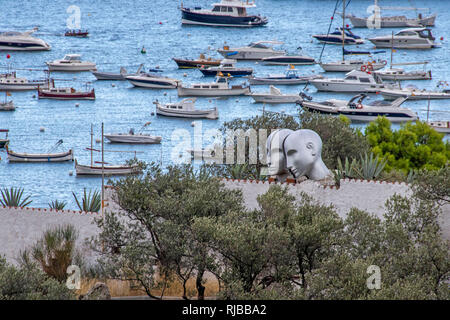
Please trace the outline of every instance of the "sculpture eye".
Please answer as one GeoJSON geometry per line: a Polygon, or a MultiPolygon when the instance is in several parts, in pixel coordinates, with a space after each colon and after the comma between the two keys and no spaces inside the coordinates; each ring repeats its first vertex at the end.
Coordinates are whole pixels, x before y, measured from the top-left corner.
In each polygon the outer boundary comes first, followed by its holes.
{"type": "Polygon", "coordinates": [[[306,147],[309,149],[313,149],[313,144],[314,143],[310,142],[308,143],[307,143],[306,147]]]}
{"type": "Polygon", "coordinates": [[[298,150],[293,149],[292,150],[288,150],[287,155],[290,156],[294,155],[297,151],[298,150]]]}

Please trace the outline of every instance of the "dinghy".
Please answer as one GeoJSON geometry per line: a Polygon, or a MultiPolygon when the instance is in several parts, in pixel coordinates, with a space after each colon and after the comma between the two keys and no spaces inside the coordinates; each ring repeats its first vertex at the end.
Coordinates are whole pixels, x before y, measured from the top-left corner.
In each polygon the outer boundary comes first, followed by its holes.
{"type": "Polygon", "coordinates": [[[118,80],[125,81],[127,76],[138,75],[142,72],[141,71],[143,64],[141,64],[136,72],[137,73],[127,73],[127,70],[123,67],[120,68],[120,72],[118,73],[107,72],[93,71],[91,69],[91,73],[95,76],[97,80],[118,80]]]}
{"type": "Polygon", "coordinates": [[[79,164],[75,158],[75,167],[77,176],[82,175],[102,175],[102,174],[110,176],[115,175],[121,175],[136,174],[141,172],[140,166],[136,165],[113,165],[95,166],[83,165],[79,164]]]}
{"type": "MultiPolygon", "coordinates": [[[[10,162],[54,162],[73,161],[74,157],[73,148],[65,152],[55,153],[23,153],[15,152],[9,149],[7,144],[6,149],[9,161],[10,162]]],[[[59,140],[55,148],[61,144],[62,144],[62,140],[59,140]]]]}

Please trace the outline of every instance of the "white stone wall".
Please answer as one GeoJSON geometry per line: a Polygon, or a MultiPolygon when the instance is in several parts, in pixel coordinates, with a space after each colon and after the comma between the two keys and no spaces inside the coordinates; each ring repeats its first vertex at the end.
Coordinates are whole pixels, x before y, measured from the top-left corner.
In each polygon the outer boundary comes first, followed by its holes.
{"type": "MultiPolygon", "coordinates": [[[[25,208],[5,208],[0,206],[0,255],[5,255],[10,262],[14,262],[20,251],[34,244],[42,235],[44,231],[53,226],[64,224],[73,224],[78,230],[80,234],[78,245],[82,248],[84,255],[89,257],[92,253],[83,245],[84,239],[95,235],[98,231],[93,219],[100,214],[66,210],[58,211],[47,209],[25,208]]],[[[396,194],[410,196],[411,192],[408,185],[403,183],[391,183],[371,181],[347,180],[341,180],[341,188],[325,187],[316,182],[308,180],[298,184],[282,184],[288,187],[290,193],[297,196],[302,192],[309,194],[318,201],[326,205],[333,204],[340,216],[344,218],[350,209],[354,207],[370,212],[381,218],[385,210],[384,207],[387,199],[396,194]]],[[[254,181],[240,181],[223,179],[226,188],[234,189],[239,188],[243,190],[245,204],[249,208],[257,208],[257,196],[266,192],[273,183],[254,181]]],[[[450,206],[446,205],[443,209],[441,224],[445,238],[450,240],[450,206]]],[[[108,187],[105,191],[105,210],[118,211],[118,206],[113,200],[114,189],[108,187]]]]}
{"type": "Polygon", "coordinates": [[[79,236],[77,246],[88,258],[92,253],[84,245],[84,239],[97,234],[98,229],[94,223],[94,217],[99,215],[96,213],[90,213],[68,210],[56,210],[37,208],[8,208],[0,206],[0,255],[5,256],[8,261],[12,263],[16,263],[16,259],[21,251],[33,245],[37,240],[41,238],[44,232],[50,228],[60,225],[71,224],[75,226],[79,232],[79,236]]]}

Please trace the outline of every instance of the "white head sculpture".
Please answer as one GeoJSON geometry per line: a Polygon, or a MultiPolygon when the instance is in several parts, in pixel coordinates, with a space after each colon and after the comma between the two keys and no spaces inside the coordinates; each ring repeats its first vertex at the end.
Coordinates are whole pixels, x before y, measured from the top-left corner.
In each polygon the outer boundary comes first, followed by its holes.
{"type": "Polygon", "coordinates": [[[271,133],[268,137],[266,143],[267,155],[268,175],[280,175],[288,173],[286,165],[286,160],[283,148],[283,143],[286,137],[295,131],[288,129],[277,129],[271,133]]]}
{"type": "Polygon", "coordinates": [[[282,145],[286,161],[286,167],[293,175],[296,179],[306,175],[309,179],[316,180],[321,180],[330,175],[330,172],[323,162],[321,157],[322,145],[322,141],[319,135],[314,131],[307,129],[303,129],[290,133],[284,140],[282,145]]]}

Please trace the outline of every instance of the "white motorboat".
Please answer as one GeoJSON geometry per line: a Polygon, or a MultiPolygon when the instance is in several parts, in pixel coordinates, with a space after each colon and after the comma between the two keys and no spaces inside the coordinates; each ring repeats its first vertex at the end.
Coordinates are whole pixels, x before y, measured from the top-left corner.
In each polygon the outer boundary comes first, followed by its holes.
{"type": "Polygon", "coordinates": [[[450,99],[450,90],[446,89],[439,91],[432,91],[424,89],[421,90],[414,86],[410,86],[403,88],[391,89],[387,89],[378,90],[385,100],[391,100],[395,99],[399,97],[408,97],[409,100],[418,100],[441,99],[450,99]]]}
{"type": "Polygon", "coordinates": [[[247,9],[256,7],[254,1],[228,0],[223,0],[219,3],[214,3],[212,9],[202,9],[201,7],[189,8],[184,8],[182,3],[181,5],[182,17],[182,24],[214,26],[237,27],[249,27],[262,26],[268,23],[268,19],[259,15],[247,15],[247,9]]]}
{"type": "Polygon", "coordinates": [[[124,175],[135,174],[140,173],[142,170],[137,164],[133,165],[113,165],[95,166],[83,165],[79,164],[75,158],[75,167],[77,176],[84,175],[100,175],[104,174],[106,176],[124,175]]]}
{"type": "Polygon", "coordinates": [[[0,90],[11,91],[15,91],[36,90],[40,86],[45,86],[46,82],[46,79],[40,80],[29,80],[24,77],[19,78],[16,76],[16,72],[12,72],[4,74],[0,74],[0,90]]]}
{"type": "Polygon", "coordinates": [[[112,143],[140,144],[157,144],[161,143],[162,137],[143,133],[141,132],[144,128],[150,124],[150,122],[145,123],[142,127],[139,133],[135,133],[133,128],[127,133],[116,133],[104,134],[104,137],[108,139],[112,143]]]}
{"type": "Polygon", "coordinates": [[[431,29],[427,28],[407,28],[409,29],[404,29],[393,35],[380,36],[367,39],[370,41],[378,48],[390,48],[392,47],[400,49],[429,49],[438,46],[434,41],[435,39],[431,33],[431,29]]]}
{"type": "Polygon", "coordinates": [[[40,39],[32,37],[31,34],[38,30],[37,28],[33,28],[35,29],[24,32],[18,32],[12,31],[0,33],[0,51],[33,51],[50,50],[51,46],[44,41],[40,39]]]}
{"type": "Polygon", "coordinates": [[[442,133],[449,134],[450,134],[450,121],[430,121],[429,120],[428,125],[437,131],[442,133]]]}
{"type": "Polygon", "coordinates": [[[299,103],[303,109],[314,112],[338,116],[339,115],[343,115],[354,121],[361,121],[363,122],[375,120],[378,116],[383,116],[387,118],[392,122],[397,122],[414,121],[418,119],[417,114],[410,109],[399,107],[407,98],[403,97],[397,99],[391,103],[387,103],[386,101],[376,101],[369,104],[363,104],[363,100],[368,96],[365,94],[358,94],[350,99],[349,101],[344,100],[332,99],[320,102],[316,102],[308,99],[302,99],[299,103]]]}
{"type": "Polygon", "coordinates": [[[186,98],[181,101],[176,103],[159,104],[159,101],[152,102],[156,105],[156,114],[164,116],[184,118],[195,118],[218,119],[218,112],[217,108],[207,109],[196,109],[195,106],[196,98],[186,98]]]}
{"type": "Polygon", "coordinates": [[[374,70],[379,70],[385,67],[387,63],[385,60],[381,61],[369,61],[369,62],[358,59],[359,60],[343,60],[334,62],[326,63],[319,62],[319,65],[327,72],[349,72],[353,70],[361,70],[365,66],[371,65],[374,70]]]}
{"type": "Polygon", "coordinates": [[[253,68],[242,68],[236,67],[236,60],[232,59],[223,59],[219,66],[200,67],[199,70],[206,76],[215,76],[219,73],[234,77],[245,76],[251,75],[253,72],[253,68]]]}
{"type": "Polygon", "coordinates": [[[238,60],[260,60],[264,58],[269,57],[284,55],[287,53],[283,50],[274,50],[271,45],[282,44],[284,42],[274,41],[258,41],[251,43],[247,46],[235,48],[231,48],[227,45],[224,46],[223,49],[219,49],[217,50],[220,54],[226,58],[230,58],[238,60]]]}
{"type": "Polygon", "coordinates": [[[343,92],[359,92],[357,93],[366,92],[377,92],[383,89],[387,89],[398,88],[398,84],[384,84],[380,78],[376,75],[361,71],[354,70],[346,74],[345,78],[332,78],[314,79],[309,82],[316,87],[318,91],[343,92]]]}
{"type": "Polygon", "coordinates": [[[250,92],[250,87],[243,84],[239,85],[234,85],[230,86],[228,82],[228,78],[219,75],[214,82],[204,83],[196,83],[186,86],[181,83],[177,88],[179,97],[180,96],[235,96],[244,95],[250,92]]]}
{"type": "Polygon", "coordinates": [[[252,76],[248,78],[251,85],[257,85],[274,84],[287,85],[304,84],[310,81],[310,80],[323,78],[323,75],[312,75],[300,76],[295,69],[290,68],[283,74],[271,74],[265,77],[258,77],[252,76]]]}
{"type": "Polygon", "coordinates": [[[88,61],[81,61],[81,54],[66,54],[63,59],[60,59],[49,62],[46,62],[50,72],[51,71],[77,72],[85,71],[96,70],[96,64],[92,62],[88,61]]]}
{"type": "Polygon", "coordinates": [[[279,89],[272,85],[270,85],[270,91],[267,93],[262,93],[254,92],[247,94],[250,96],[254,99],[255,102],[260,103],[278,104],[281,103],[296,103],[302,100],[299,94],[283,94],[279,89]]]}
{"type": "Polygon", "coordinates": [[[80,91],[75,89],[71,87],[55,87],[54,80],[49,78],[48,83],[45,87],[38,87],[38,99],[46,99],[69,100],[95,100],[95,91],[93,87],[90,91],[88,85],[89,83],[86,84],[86,91],[80,91]]]}
{"type": "Polygon", "coordinates": [[[416,18],[408,18],[404,15],[398,16],[385,16],[381,15],[381,10],[413,10],[417,12],[419,9],[430,10],[427,8],[401,7],[382,7],[378,6],[378,1],[376,0],[374,2],[375,7],[379,9],[380,15],[377,19],[371,18],[362,17],[358,17],[352,14],[346,16],[351,22],[354,27],[367,28],[388,28],[407,27],[430,26],[434,26],[436,17],[436,14],[428,15],[429,16],[424,16],[419,12],[416,18]]]}
{"type": "Polygon", "coordinates": [[[126,76],[126,80],[128,80],[133,86],[137,87],[141,87],[153,89],[172,89],[177,87],[181,81],[176,79],[165,77],[159,75],[154,72],[148,73],[141,73],[138,75],[126,76]]]}
{"type": "Polygon", "coordinates": [[[127,73],[127,70],[123,67],[121,67],[119,73],[108,72],[92,71],[91,69],[91,73],[95,76],[97,80],[126,80],[126,76],[138,75],[140,74],[143,67],[143,64],[141,64],[135,73],[127,73]]]}
{"type": "Polygon", "coordinates": [[[7,144],[6,149],[8,157],[9,162],[57,162],[72,161],[74,158],[74,154],[72,149],[65,152],[55,153],[21,153],[15,152],[9,149],[7,144]]]}
{"type": "Polygon", "coordinates": [[[343,29],[342,27],[339,28],[335,28],[337,29],[333,32],[328,34],[320,34],[312,35],[312,37],[317,39],[320,42],[328,44],[338,44],[340,45],[344,41],[345,44],[350,45],[364,44],[364,40],[360,37],[352,33],[350,29],[348,28],[343,29]],[[344,32],[342,31],[345,30],[344,32]]]}
{"type": "Polygon", "coordinates": [[[405,71],[403,68],[390,68],[385,70],[375,71],[376,74],[383,80],[393,80],[397,81],[404,80],[432,80],[432,75],[431,70],[426,71],[424,70],[405,71]]]}

